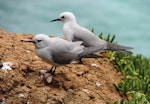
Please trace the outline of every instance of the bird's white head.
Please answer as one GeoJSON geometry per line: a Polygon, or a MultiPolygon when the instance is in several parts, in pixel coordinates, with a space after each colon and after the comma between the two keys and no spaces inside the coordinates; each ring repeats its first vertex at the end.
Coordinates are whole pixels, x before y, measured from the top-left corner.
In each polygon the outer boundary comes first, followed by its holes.
{"type": "Polygon", "coordinates": [[[34,43],[36,48],[38,49],[43,48],[47,46],[49,44],[50,40],[49,36],[48,36],[44,34],[38,34],[31,40],[21,40],[24,42],[30,42],[34,43]]]}
{"type": "Polygon", "coordinates": [[[51,22],[56,21],[60,21],[64,23],[71,22],[76,22],[76,19],[73,13],[69,12],[64,12],[60,14],[57,19],[52,20],[51,22]]]}
{"type": "Polygon", "coordinates": [[[49,36],[48,36],[44,34],[38,34],[34,37],[33,42],[35,44],[36,48],[43,48],[47,46],[49,42],[49,38],[50,40],[49,36]]]}

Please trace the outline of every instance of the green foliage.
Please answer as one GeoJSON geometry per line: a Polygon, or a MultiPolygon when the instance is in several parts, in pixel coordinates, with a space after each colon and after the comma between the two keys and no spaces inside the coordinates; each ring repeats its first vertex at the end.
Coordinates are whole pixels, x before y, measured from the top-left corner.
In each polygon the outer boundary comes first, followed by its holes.
{"type": "Polygon", "coordinates": [[[117,101],[112,104],[150,104],[148,100],[146,99],[145,95],[139,92],[134,92],[132,98],[128,100],[122,100],[120,101],[121,102],[117,101]]]}
{"type": "MultiPolygon", "coordinates": [[[[109,59],[114,65],[123,75],[123,77],[120,83],[113,85],[115,86],[117,91],[123,96],[128,98],[128,96],[130,96],[132,97],[127,100],[124,100],[124,99],[120,102],[114,102],[114,104],[150,104],[150,58],[143,57],[142,55],[136,55],[119,53],[117,52],[107,51],[107,56],[108,54],[109,59]]],[[[99,38],[103,39],[112,43],[114,41],[115,37],[115,34],[111,39],[110,34],[105,38],[104,39],[101,32],[99,35],[99,38]]]]}
{"type": "MultiPolygon", "coordinates": [[[[134,95],[137,92],[139,92],[143,94],[146,100],[150,102],[150,59],[148,58],[146,58],[141,55],[134,56],[132,55],[126,55],[118,53],[112,55],[109,57],[115,57],[110,59],[114,59],[115,60],[111,60],[114,62],[117,69],[122,72],[123,76],[123,78],[121,82],[119,84],[115,85],[116,89],[124,96],[128,96],[130,94],[134,95]]],[[[144,103],[139,103],[142,104],[144,103]]],[[[136,104],[138,104],[137,102],[136,104]]]]}
{"type": "MultiPolygon", "coordinates": [[[[111,43],[114,41],[115,37],[115,35],[113,35],[113,36],[110,40],[110,34],[108,34],[106,38],[103,37],[103,33],[100,33],[99,36],[99,38],[107,41],[111,43]]],[[[94,30],[92,32],[95,30],[91,29],[94,30]]]]}

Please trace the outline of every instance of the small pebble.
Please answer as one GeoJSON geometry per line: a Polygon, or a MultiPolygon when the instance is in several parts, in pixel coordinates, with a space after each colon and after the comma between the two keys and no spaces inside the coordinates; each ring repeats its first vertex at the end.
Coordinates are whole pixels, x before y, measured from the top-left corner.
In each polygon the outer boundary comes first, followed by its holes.
{"type": "Polygon", "coordinates": [[[20,98],[24,97],[24,94],[21,93],[17,96],[20,98]]]}
{"type": "Polygon", "coordinates": [[[12,70],[11,66],[14,64],[11,62],[4,62],[2,63],[3,65],[1,68],[3,72],[8,72],[8,70],[12,70]]]}
{"type": "Polygon", "coordinates": [[[90,64],[92,65],[90,66],[97,67],[97,65],[95,64],[90,64]]]}
{"type": "Polygon", "coordinates": [[[3,97],[1,102],[0,103],[1,104],[7,104],[5,102],[5,98],[3,97]]]}
{"type": "Polygon", "coordinates": [[[83,92],[89,93],[89,90],[87,89],[82,89],[83,92]]]}
{"type": "Polygon", "coordinates": [[[99,87],[101,86],[101,83],[100,82],[96,82],[96,86],[99,87]]]}

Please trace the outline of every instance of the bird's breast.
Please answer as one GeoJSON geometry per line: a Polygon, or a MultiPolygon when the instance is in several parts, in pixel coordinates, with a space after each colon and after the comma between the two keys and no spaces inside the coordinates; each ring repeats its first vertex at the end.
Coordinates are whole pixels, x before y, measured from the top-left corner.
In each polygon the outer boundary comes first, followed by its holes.
{"type": "Polygon", "coordinates": [[[67,26],[67,24],[63,26],[63,30],[64,38],[69,41],[73,41],[72,40],[74,36],[73,37],[74,32],[72,28],[69,24],[67,26]]]}
{"type": "Polygon", "coordinates": [[[35,52],[38,57],[50,64],[53,64],[52,58],[50,52],[45,49],[36,49],[35,52]]]}

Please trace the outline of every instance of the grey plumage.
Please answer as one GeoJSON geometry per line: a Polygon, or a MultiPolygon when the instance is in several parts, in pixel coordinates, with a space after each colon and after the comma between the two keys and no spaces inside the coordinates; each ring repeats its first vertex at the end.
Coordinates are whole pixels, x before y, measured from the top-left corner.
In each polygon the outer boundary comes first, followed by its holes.
{"type": "Polygon", "coordinates": [[[35,47],[35,51],[36,55],[48,63],[53,65],[50,71],[41,70],[40,72],[44,77],[47,83],[51,83],[53,78],[54,73],[57,66],[67,64],[73,63],[80,59],[80,58],[85,57],[90,54],[92,54],[101,50],[102,50],[103,47],[87,47],[83,46],[81,41],[74,42],[70,42],[66,40],[60,38],[54,37],[55,38],[50,38],[46,35],[42,34],[39,34],[35,36],[33,40],[21,40],[24,42],[30,42],[34,43],[35,47]]]}
{"type": "Polygon", "coordinates": [[[107,42],[107,47],[106,45],[107,49],[106,47],[105,50],[109,50],[121,52],[129,54],[132,54],[132,52],[127,50],[133,49],[133,48],[125,46],[117,45],[107,42]]]}
{"type": "Polygon", "coordinates": [[[60,14],[57,19],[52,20],[51,22],[55,21],[59,21],[63,22],[63,33],[65,38],[69,41],[82,41],[84,46],[87,47],[104,47],[99,51],[109,50],[122,52],[127,53],[133,53],[130,51],[129,50],[133,48],[125,46],[117,45],[113,44],[105,41],[101,39],[97,36],[87,29],[83,27],[78,24],[77,25],[76,19],[73,13],[69,12],[64,12],[60,14]]]}
{"type": "Polygon", "coordinates": [[[80,58],[85,57],[87,55],[92,54],[101,50],[104,47],[87,47],[83,46],[81,41],[74,42],[70,42],[60,38],[54,37],[55,38],[50,38],[46,35],[42,34],[38,34],[38,36],[37,34],[33,40],[23,40],[26,42],[31,42],[35,44],[35,51],[36,55],[42,59],[50,64],[52,64],[56,66],[62,64],[69,64],[73,61],[80,58]]]}

